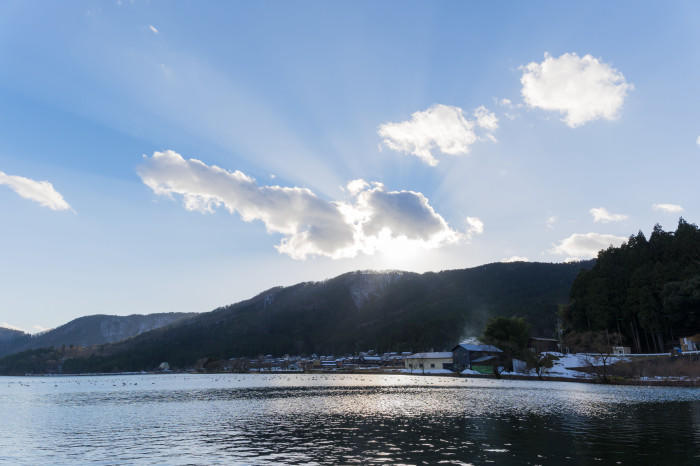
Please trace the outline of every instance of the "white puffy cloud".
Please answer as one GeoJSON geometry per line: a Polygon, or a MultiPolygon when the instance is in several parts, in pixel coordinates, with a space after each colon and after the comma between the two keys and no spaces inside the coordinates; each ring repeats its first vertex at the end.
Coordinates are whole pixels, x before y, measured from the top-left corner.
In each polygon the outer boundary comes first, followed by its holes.
{"type": "Polygon", "coordinates": [[[362,179],[355,179],[347,183],[346,187],[349,192],[353,195],[355,195],[361,191],[369,187],[369,183],[362,179]]]}
{"type": "Polygon", "coordinates": [[[622,221],[627,219],[629,215],[621,214],[615,214],[611,213],[603,207],[593,208],[589,211],[593,217],[594,223],[605,223],[622,221]]]}
{"type": "Polygon", "coordinates": [[[343,256],[342,252],[354,246],[354,229],[345,220],[337,205],[320,199],[308,189],[295,187],[257,186],[256,181],[239,171],[230,172],[216,166],[209,166],[196,159],[185,160],[180,154],[170,151],[156,152],[137,171],[144,183],[159,195],[181,194],[186,209],[212,213],[216,207],[223,206],[231,213],[238,212],[244,221],[261,220],[269,232],[279,233],[284,236],[277,249],[295,258],[303,258],[310,254],[332,256],[343,256]]]}
{"type": "Polygon", "coordinates": [[[476,132],[477,127],[485,130],[485,138],[496,141],[491,132],[499,126],[497,116],[482,106],[476,109],[474,113],[475,119],[471,120],[466,118],[462,109],[458,107],[436,104],[424,111],[418,111],[412,114],[409,120],[395,123],[391,122],[380,125],[378,129],[379,136],[383,138],[383,143],[390,149],[415,155],[431,166],[437,165],[438,160],[432,152],[436,150],[446,155],[465,155],[469,153],[471,145],[480,139],[476,132]]]}
{"type": "Polygon", "coordinates": [[[325,256],[333,258],[352,257],[361,252],[371,254],[381,249],[386,242],[399,239],[427,248],[432,248],[461,240],[461,235],[450,228],[446,221],[436,212],[422,193],[411,191],[386,191],[381,183],[369,183],[363,180],[354,180],[347,184],[352,197],[350,202],[342,201],[329,202],[319,198],[309,189],[296,187],[260,186],[251,178],[239,171],[231,172],[216,166],[209,166],[196,159],[185,160],[179,153],[168,150],[146,158],[138,173],[144,183],[158,195],[180,195],[187,210],[211,212],[218,207],[224,207],[231,213],[238,212],[244,221],[261,220],[269,232],[283,234],[281,241],[276,247],[278,251],[299,260],[311,255],[325,256]]]}
{"type": "Polygon", "coordinates": [[[498,119],[494,112],[490,111],[483,105],[474,110],[474,115],[476,119],[476,124],[480,127],[490,131],[495,131],[498,127],[498,119]]]}
{"type": "Polygon", "coordinates": [[[0,170],[0,185],[6,185],[22,197],[33,201],[52,210],[71,210],[71,206],[67,203],[60,193],[56,191],[51,183],[47,181],[37,181],[21,176],[8,175],[0,170]]]}
{"type": "Polygon", "coordinates": [[[546,225],[548,229],[553,229],[556,222],[557,222],[558,218],[555,216],[549,216],[546,221],[546,225]]]}
{"type": "Polygon", "coordinates": [[[365,214],[365,219],[362,223],[364,234],[368,236],[376,236],[384,229],[388,229],[393,236],[404,236],[408,239],[431,241],[435,239],[441,240],[454,234],[445,221],[430,205],[427,198],[421,193],[412,191],[384,191],[383,187],[378,186],[361,192],[357,197],[356,209],[365,214]]]}
{"type": "Polygon", "coordinates": [[[684,209],[682,206],[674,204],[664,203],[656,203],[652,205],[652,210],[662,211],[670,213],[681,213],[684,209]]]}
{"type": "Polygon", "coordinates": [[[529,262],[529,260],[527,257],[519,256],[515,255],[517,256],[513,256],[506,258],[501,259],[501,262],[507,263],[518,262],[529,262]]]}
{"type": "Polygon", "coordinates": [[[159,33],[159,31],[155,26],[151,25],[148,25],[149,29],[152,33],[157,34],[159,33]]]}
{"type": "Polygon", "coordinates": [[[483,234],[484,228],[484,223],[477,217],[466,217],[466,222],[468,226],[466,233],[467,238],[470,239],[475,235],[479,235],[483,234]]]}
{"type": "Polygon", "coordinates": [[[580,57],[574,53],[565,53],[556,59],[545,52],[544,60],[540,63],[532,62],[522,67],[523,73],[521,80],[522,87],[521,92],[527,105],[550,111],[557,111],[564,114],[563,121],[572,128],[600,118],[612,120],[617,118],[622,107],[627,93],[634,88],[618,70],[590,55],[580,57]]]}
{"type": "Polygon", "coordinates": [[[342,205],[349,221],[358,226],[360,232],[356,237],[358,249],[369,255],[390,247],[390,243],[399,240],[404,244],[430,249],[460,241],[464,236],[451,229],[443,217],[436,212],[422,193],[404,190],[400,191],[386,191],[381,183],[373,183],[373,187],[365,189],[355,195],[355,203],[342,205]]]}
{"type": "Polygon", "coordinates": [[[562,240],[551,250],[556,254],[568,256],[568,260],[574,260],[591,258],[596,257],[598,252],[611,246],[618,246],[625,242],[628,238],[607,234],[592,233],[580,234],[576,233],[562,240]]]}
{"type": "Polygon", "coordinates": [[[699,147],[700,145],[700,136],[698,136],[696,140],[696,143],[699,147]]]}

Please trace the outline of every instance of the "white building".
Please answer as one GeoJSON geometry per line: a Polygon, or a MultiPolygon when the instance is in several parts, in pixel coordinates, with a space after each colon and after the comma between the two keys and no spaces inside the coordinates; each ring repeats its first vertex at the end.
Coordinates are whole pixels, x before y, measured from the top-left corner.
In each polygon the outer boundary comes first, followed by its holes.
{"type": "Polygon", "coordinates": [[[453,352],[427,352],[425,353],[418,353],[405,357],[405,368],[409,370],[418,372],[442,369],[447,369],[444,365],[453,363],[453,352]]]}

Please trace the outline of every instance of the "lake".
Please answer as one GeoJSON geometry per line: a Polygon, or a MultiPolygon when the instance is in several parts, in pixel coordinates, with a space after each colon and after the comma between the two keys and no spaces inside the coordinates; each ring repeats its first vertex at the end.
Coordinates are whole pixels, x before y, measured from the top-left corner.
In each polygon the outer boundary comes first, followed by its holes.
{"type": "Polygon", "coordinates": [[[541,465],[578,464],[700,464],[700,390],[693,388],[603,386],[591,384],[391,375],[352,375],[167,374],[69,377],[0,377],[0,462],[15,464],[117,463],[162,464],[368,463],[541,465]]]}

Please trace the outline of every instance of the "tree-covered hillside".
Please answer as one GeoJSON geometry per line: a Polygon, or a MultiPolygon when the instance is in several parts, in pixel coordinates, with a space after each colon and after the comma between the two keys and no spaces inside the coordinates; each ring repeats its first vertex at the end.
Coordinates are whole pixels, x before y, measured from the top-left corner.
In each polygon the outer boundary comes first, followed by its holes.
{"type": "Polygon", "coordinates": [[[67,346],[90,346],[100,344],[116,342],[154,329],[166,326],[183,319],[195,316],[195,313],[157,313],[145,315],[135,314],[127,316],[105,315],[100,314],[80,317],[56,328],[34,335],[22,332],[9,333],[9,330],[0,328],[0,356],[11,354],[32,349],[67,346]],[[4,333],[9,335],[3,339],[4,333]]]}
{"type": "Polygon", "coordinates": [[[8,328],[0,326],[0,356],[11,353],[13,349],[19,346],[30,339],[31,335],[20,330],[12,328],[8,328]]]}
{"type": "Polygon", "coordinates": [[[591,270],[582,272],[572,285],[570,305],[562,313],[567,330],[574,332],[604,331],[623,335],[625,342],[639,351],[661,352],[666,350],[668,344],[679,337],[700,333],[700,231],[696,225],[688,223],[681,218],[675,232],[667,232],[656,224],[648,240],[642,232],[629,238],[628,242],[617,248],[612,247],[599,253],[597,262],[591,270]]]}
{"type": "Polygon", "coordinates": [[[162,329],[151,331],[119,343],[102,346],[91,358],[67,358],[63,371],[75,372],[154,369],[161,361],[168,361],[174,367],[189,367],[202,357],[225,358],[266,354],[341,354],[363,350],[391,351],[448,350],[462,338],[480,334],[491,316],[522,316],[532,323],[536,335],[551,336],[555,330],[558,306],[567,303],[571,284],[581,269],[593,267],[592,261],[567,264],[520,263],[497,263],[469,269],[420,274],[400,272],[352,272],[329,280],[271,289],[249,300],[215,310],[162,329]]]}

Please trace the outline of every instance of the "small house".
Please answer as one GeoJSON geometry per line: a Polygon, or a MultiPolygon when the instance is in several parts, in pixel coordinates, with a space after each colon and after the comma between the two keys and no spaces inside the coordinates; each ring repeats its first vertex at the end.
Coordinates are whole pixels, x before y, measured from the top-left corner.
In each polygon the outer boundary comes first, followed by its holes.
{"type": "Polygon", "coordinates": [[[554,352],[559,351],[559,340],[551,338],[535,337],[531,337],[528,341],[528,348],[537,353],[550,352],[554,352]]]}
{"type": "Polygon", "coordinates": [[[331,359],[330,358],[328,359],[322,359],[320,363],[322,369],[334,369],[338,367],[338,364],[335,358],[331,359]]]}
{"type": "Polygon", "coordinates": [[[362,356],[360,357],[361,363],[362,365],[367,366],[377,366],[381,365],[383,359],[379,356],[362,356]]]}
{"type": "Polygon", "coordinates": [[[428,352],[424,353],[418,353],[408,356],[404,359],[405,363],[405,368],[411,371],[423,372],[426,371],[442,369],[449,369],[444,365],[451,365],[453,362],[453,353],[449,352],[428,352]]]}
{"type": "Polygon", "coordinates": [[[492,366],[498,362],[503,351],[493,345],[486,345],[474,344],[463,342],[453,348],[452,352],[453,356],[453,370],[461,372],[466,369],[475,370],[482,372],[492,372],[492,366]]]}
{"type": "Polygon", "coordinates": [[[700,334],[697,335],[680,338],[680,342],[682,351],[686,352],[691,351],[697,351],[700,347],[700,334]]]}

